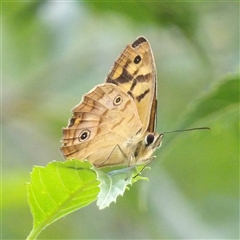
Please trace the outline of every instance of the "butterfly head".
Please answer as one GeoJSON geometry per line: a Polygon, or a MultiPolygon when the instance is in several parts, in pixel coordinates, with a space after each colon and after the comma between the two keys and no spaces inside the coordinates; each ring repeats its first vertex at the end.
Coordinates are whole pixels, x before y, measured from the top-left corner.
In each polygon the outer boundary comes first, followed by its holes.
{"type": "Polygon", "coordinates": [[[155,149],[160,147],[162,143],[162,139],[164,135],[163,134],[153,133],[146,133],[144,140],[145,149],[146,148],[148,148],[153,150],[154,152],[155,150],[155,149]]]}
{"type": "Polygon", "coordinates": [[[135,153],[134,155],[136,159],[136,163],[139,164],[146,164],[149,160],[152,161],[155,157],[152,156],[152,155],[156,149],[160,147],[162,142],[163,134],[154,133],[146,132],[144,137],[142,141],[140,142],[139,143],[135,151],[135,153]]]}

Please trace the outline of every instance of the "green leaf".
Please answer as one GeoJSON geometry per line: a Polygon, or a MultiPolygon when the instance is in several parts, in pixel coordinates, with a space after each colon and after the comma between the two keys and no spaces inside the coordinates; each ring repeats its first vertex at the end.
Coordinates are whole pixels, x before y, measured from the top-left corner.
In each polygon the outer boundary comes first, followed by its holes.
{"type": "Polygon", "coordinates": [[[49,163],[46,167],[35,166],[31,175],[31,181],[28,185],[28,200],[34,221],[33,228],[27,239],[35,239],[44,228],[58,219],[72,212],[88,205],[92,202],[98,199],[97,205],[102,209],[108,206],[111,202],[116,201],[117,196],[122,195],[129,184],[145,178],[141,177],[140,173],[145,167],[141,166],[135,167],[130,167],[105,173],[103,170],[95,169],[93,165],[87,161],[69,160],[70,161],[60,162],[54,161],[49,163]]]}
{"type": "Polygon", "coordinates": [[[225,112],[234,107],[238,108],[239,100],[239,75],[235,76],[230,76],[217,83],[212,86],[210,90],[206,92],[194,101],[192,105],[190,105],[189,109],[186,113],[180,126],[182,128],[188,127],[194,123],[202,119],[213,115],[222,112],[227,113],[225,112]]]}
{"type": "Polygon", "coordinates": [[[146,178],[144,178],[140,176],[140,172],[146,167],[142,166],[133,166],[126,168],[112,171],[107,174],[100,170],[97,170],[98,176],[98,180],[101,182],[100,187],[100,192],[98,196],[98,199],[97,204],[99,208],[100,209],[104,209],[104,208],[109,206],[111,202],[116,202],[116,198],[120,195],[122,196],[127,188],[127,186],[138,180],[149,180],[146,178]]]}
{"type": "Polygon", "coordinates": [[[96,172],[92,169],[92,165],[88,161],[70,160],[72,161],[60,162],[54,161],[49,163],[46,167],[40,167],[38,166],[34,167],[31,177],[31,181],[28,185],[28,200],[34,220],[33,229],[27,239],[34,239],[41,231],[45,227],[60,218],[76,210],[85,206],[96,200],[99,192],[99,182],[97,179],[96,172]]]}

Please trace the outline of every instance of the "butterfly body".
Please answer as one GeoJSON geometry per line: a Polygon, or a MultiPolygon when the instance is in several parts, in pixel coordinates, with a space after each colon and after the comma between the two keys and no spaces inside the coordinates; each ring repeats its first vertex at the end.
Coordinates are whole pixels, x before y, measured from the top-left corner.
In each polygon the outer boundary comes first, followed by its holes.
{"type": "Polygon", "coordinates": [[[97,167],[113,166],[118,165],[128,165],[143,164],[152,159],[152,155],[156,148],[160,146],[163,135],[155,134],[156,105],[157,107],[156,92],[156,74],[154,62],[150,46],[145,38],[140,37],[132,44],[127,46],[116,62],[108,75],[104,84],[97,85],[93,90],[83,96],[83,98],[79,105],[72,109],[74,116],[70,119],[67,127],[63,129],[63,134],[61,150],[66,159],[75,158],[81,160],[86,159],[91,162],[97,167]]]}

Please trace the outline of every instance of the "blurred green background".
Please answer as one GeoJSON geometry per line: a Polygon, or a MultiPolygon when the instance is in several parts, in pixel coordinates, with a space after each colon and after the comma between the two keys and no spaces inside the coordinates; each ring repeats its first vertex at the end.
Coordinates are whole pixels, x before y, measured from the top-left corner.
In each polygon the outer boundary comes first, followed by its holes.
{"type": "Polygon", "coordinates": [[[100,212],[94,203],[54,223],[42,232],[38,239],[197,239],[239,239],[239,106],[235,99],[239,89],[238,73],[239,63],[239,2],[193,2],[117,2],[113,1],[103,2],[53,2],[43,1],[41,2],[2,2],[2,100],[2,239],[25,239],[32,227],[32,219],[27,200],[25,183],[30,180],[30,172],[34,164],[44,166],[50,161],[63,159],[59,150],[62,128],[71,116],[70,109],[80,102],[82,96],[96,85],[103,82],[114,61],[126,45],[142,34],[150,41],[155,58],[158,74],[158,132],[184,127],[209,126],[213,130],[169,134],[165,136],[162,147],[156,152],[157,158],[151,165],[151,170],[143,172],[150,182],[140,181],[108,208],[100,212]],[[233,91],[231,87],[219,95],[220,100],[214,97],[203,104],[197,104],[215,88],[233,77],[237,78],[238,83],[233,91]],[[205,115],[205,108],[214,109],[205,115]]]}

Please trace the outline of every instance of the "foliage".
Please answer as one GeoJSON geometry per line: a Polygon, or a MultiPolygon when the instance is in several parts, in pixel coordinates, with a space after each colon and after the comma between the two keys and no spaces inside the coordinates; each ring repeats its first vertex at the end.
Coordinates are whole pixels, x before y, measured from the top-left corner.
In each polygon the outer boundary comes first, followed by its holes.
{"type": "Polygon", "coordinates": [[[186,117],[183,117],[183,122],[180,127],[185,127],[195,122],[199,121],[199,119],[204,118],[210,117],[214,115],[220,114],[223,112],[227,113],[233,109],[237,110],[239,102],[239,75],[235,74],[230,76],[230,75],[218,82],[213,84],[209,90],[200,96],[195,100],[193,104],[189,106],[189,110],[186,114],[186,117]]]}
{"type": "Polygon", "coordinates": [[[128,185],[136,181],[135,177],[136,175],[138,180],[143,178],[139,176],[139,172],[136,167],[129,168],[112,171],[107,174],[98,169],[94,169],[93,165],[86,161],[83,162],[78,160],[71,160],[64,162],[59,162],[55,161],[51,162],[45,167],[35,166],[31,175],[31,181],[28,185],[28,199],[34,221],[33,228],[27,239],[35,239],[40,232],[47,226],[70,213],[88,205],[92,202],[98,199],[97,204],[100,210],[108,207],[111,202],[116,201],[117,196],[123,194],[127,186],[128,185]]]}
{"type": "MultiPolygon", "coordinates": [[[[128,185],[140,179],[145,179],[139,175],[144,167],[132,167],[114,170],[107,173],[95,168],[87,161],[82,162],[77,160],[70,160],[65,162],[59,162],[55,161],[50,163],[45,167],[34,167],[31,177],[31,181],[28,187],[28,196],[29,202],[34,219],[33,229],[28,238],[31,239],[41,232],[45,227],[60,218],[72,212],[88,205],[97,199],[97,204],[100,210],[108,207],[111,202],[115,202],[118,195],[123,195],[128,185]]],[[[237,108],[237,98],[239,95],[239,79],[236,77],[228,77],[217,87],[214,86],[210,91],[198,100],[192,109],[186,116],[186,122],[189,118],[194,122],[191,116],[195,117],[197,114],[197,121],[218,111],[229,108],[235,103],[237,108]],[[215,108],[213,104],[208,107],[208,102],[217,102],[215,108]]]]}
{"type": "MultiPolygon", "coordinates": [[[[102,211],[92,203],[49,225],[40,235],[42,239],[97,239],[126,239],[239,239],[239,23],[239,2],[202,1],[178,2],[118,2],[114,1],[102,2],[95,1],[77,2],[10,2],[6,1],[1,4],[2,19],[1,51],[2,61],[2,181],[2,239],[24,239],[32,228],[32,219],[27,203],[25,182],[29,182],[29,172],[33,165],[39,165],[47,167],[34,167],[33,172],[44,172],[49,166],[55,173],[54,166],[49,161],[60,158],[59,147],[62,127],[67,125],[67,119],[71,116],[70,109],[80,101],[83,94],[102,82],[117,56],[126,45],[142,34],[151,44],[156,61],[158,85],[158,132],[194,127],[208,126],[212,131],[198,131],[168,134],[164,136],[162,147],[156,152],[156,160],[151,163],[151,171],[144,172],[150,181],[143,181],[133,185],[118,201],[102,211]],[[21,219],[17,224],[13,224],[13,219],[21,219]]],[[[77,172],[81,171],[62,167],[63,172],[77,172]]],[[[91,169],[86,171],[95,178],[98,173],[91,169]]],[[[53,216],[48,219],[49,223],[62,214],[53,216]]],[[[106,182],[114,181],[108,174],[106,182]]]]}

